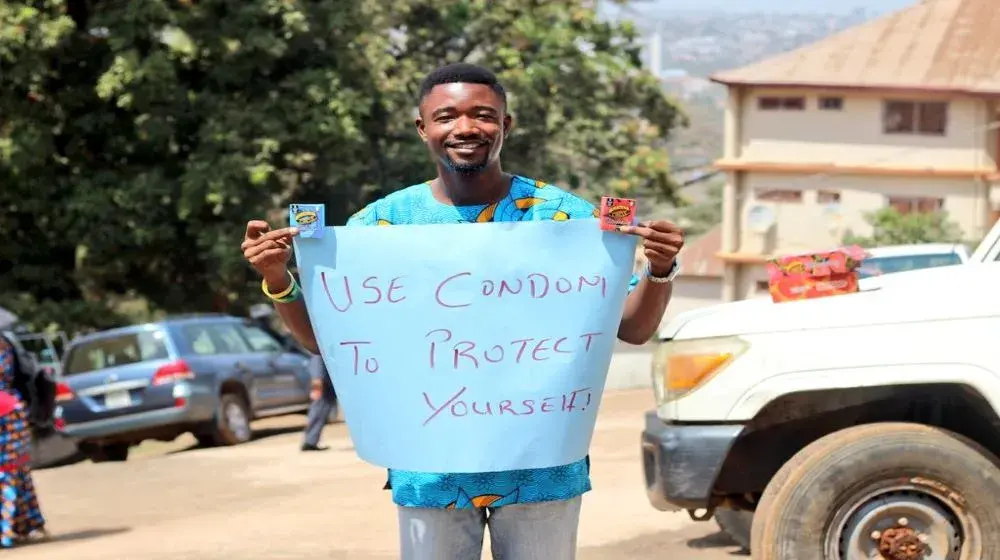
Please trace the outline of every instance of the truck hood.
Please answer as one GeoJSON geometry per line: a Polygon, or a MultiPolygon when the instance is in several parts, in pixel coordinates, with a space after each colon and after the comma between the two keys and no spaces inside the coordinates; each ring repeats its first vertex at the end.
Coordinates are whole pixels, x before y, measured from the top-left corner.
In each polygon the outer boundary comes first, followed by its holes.
{"type": "Polygon", "coordinates": [[[971,263],[965,264],[895,273],[860,280],[860,292],[799,301],[774,303],[768,295],[747,300],[706,307],[680,314],[660,329],[660,339],[682,339],[848,327],[988,316],[998,311],[986,302],[999,298],[988,296],[998,290],[996,282],[1000,281],[999,267],[992,264],[971,263]]]}

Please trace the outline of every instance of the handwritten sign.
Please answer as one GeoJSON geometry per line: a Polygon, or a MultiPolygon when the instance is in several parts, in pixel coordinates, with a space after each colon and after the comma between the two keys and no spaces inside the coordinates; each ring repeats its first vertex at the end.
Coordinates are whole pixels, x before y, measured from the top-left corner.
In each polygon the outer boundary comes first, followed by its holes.
{"type": "Polygon", "coordinates": [[[322,355],[334,382],[357,454],[370,463],[396,469],[429,472],[486,472],[557,466],[583,459],[588,451],[630,278],[636,238],[600,230],[596,219],[570,221],[328,228],[322,238],[295,239],[295,251],[305,298],[322,355]]]}

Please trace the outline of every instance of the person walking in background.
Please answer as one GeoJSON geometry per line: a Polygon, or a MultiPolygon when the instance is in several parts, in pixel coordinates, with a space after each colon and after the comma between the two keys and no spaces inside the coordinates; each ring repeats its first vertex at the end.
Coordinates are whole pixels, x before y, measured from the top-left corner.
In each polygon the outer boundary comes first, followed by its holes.
{"type": "Polygon", "coordinates": [[[322,451],[328,448],[319,446],[320,437],[323,429],[331,415],[337,415],[337,404],[335,391],[331,380],[321,356],[313,355],[310,361],[309,368],[311,380],[310,397],[311,402],[307,418],[307,423],[301,448],[302,451],[322,451]]]}
{"type": "Polygon", "coordinates": [[[46,538],[45,521],[41,513],[28,464],[30,459],[31,434],[24,403],[14,387],[17,364],[14,347],[0,335],[0,547],[7,548],[26,541],[46,538]]]}

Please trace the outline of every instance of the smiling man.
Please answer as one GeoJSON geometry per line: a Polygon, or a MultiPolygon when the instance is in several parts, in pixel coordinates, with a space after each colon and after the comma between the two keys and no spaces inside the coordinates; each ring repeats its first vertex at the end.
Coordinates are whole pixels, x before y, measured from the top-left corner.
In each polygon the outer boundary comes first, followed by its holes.
{"type": "MultiPolygon", "coordinates": [[[[419,114],[415,125],[437,167],[437,178],[402,189],[371,204],[350,218],[348,226],[495,222],[580,219],[597,216],[593,204],[543,181],[503,172],[499,157],[511,125],[505,90],[492,73],[475,65],[455,64],[436,69],[425,78],[419,93],[419,114]]],[[[574,463],[541,469],[484,473],[432,473],[389,470],[387,485],[398,508],[402,559],[407,560],[478,560],[481,556],[485,527],[489,527],[494,558],[509,560],[568,560],[575,557],[581,496],[591,489],[588,458],[574,463]]],[[[643,275],[633,278],[617,337],[632,344],[644,344],[656,330],[671,295],[671,281],[678,268],[676,256],[684,241],[681,230],[669,222],[659,221],[620,228],[622,233],[640,236],[647,262],[643,275]]],[[[266,294],[270,295],[286,324],[304,346],[319,352],[303,299],[287,295],[301,293],[287,269],[293,227],[272,231],[264,221],[250,221],[242,248],[247,259],[264,277],[266,294]]]]}

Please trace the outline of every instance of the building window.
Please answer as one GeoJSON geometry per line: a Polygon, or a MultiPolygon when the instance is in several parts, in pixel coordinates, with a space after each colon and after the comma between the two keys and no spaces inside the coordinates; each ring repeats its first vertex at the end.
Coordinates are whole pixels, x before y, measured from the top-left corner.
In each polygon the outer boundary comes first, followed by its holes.
{"type": "Polygon", "coordinates": [[[795,203],[802,203],[802,191],[798,190],[766,189],[755,189],[754,196],[756,200],[764,202],[795,203]]]}
{"type": "Polygon", "coordinates": [[[758,97],[758,108],[761,110],[805,110],[805,98],[801,97],[758,97]]]}
{"type": "Polygon", "coordinates": [[[944,102],[921,102],[894,100],[885,101],[883,115],[883,125],[885,134],[911,134],[934,135],[940,136],[945,135],[947,126],[948,103],[944,102]]]}
{"type": "Polygon", "coordinates": [[[818,190],[817,193],[817,202],[820,204],[826,204],[839,203],[841,199],[841,194],[839,191],[825,190],[818,190]]]}
{"type": "Polygon", "coordinates": [[[895,209],[902,214],[925,213],[937,212],[943,209],[944,200],[940,198],[912,197],[889,197],[888,202],[889,206],[895,209]]]}
{"type": "Polygon", "coordinates": [[[843,97],[820,97],[818,103],[820,110],[839,111],[843,109],[843,97]]]}

